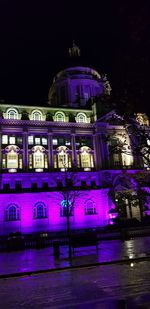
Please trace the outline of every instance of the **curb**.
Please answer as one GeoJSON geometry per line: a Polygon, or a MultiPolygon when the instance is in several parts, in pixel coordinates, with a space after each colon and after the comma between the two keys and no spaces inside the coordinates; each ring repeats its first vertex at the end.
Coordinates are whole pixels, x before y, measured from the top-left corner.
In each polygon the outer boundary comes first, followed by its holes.
{"type": "Polygon", "coordinates": [[[56,272],[63,271],[74,270],[78,269],[95,267],[100,266],[117,264],[121,264],[134,262],[138,262],[150,260],[150,256],[146,257],[143,257],[128,259],[112,261],[100,262],[88,264],[81,265],[69,266],[55,268],[40,270],[30,271],[14,273],[6,274],[2,274],[0,275],[0,279],[15,278],[19,277],[36,275],[41,274],[56,272]]]}

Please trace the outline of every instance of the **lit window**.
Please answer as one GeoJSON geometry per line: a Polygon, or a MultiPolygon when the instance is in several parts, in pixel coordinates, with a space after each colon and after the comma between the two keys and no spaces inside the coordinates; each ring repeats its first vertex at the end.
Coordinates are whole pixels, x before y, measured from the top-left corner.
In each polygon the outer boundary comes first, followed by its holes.
{"type": "Polygon", "coordinates": [[[34,219],[38,219],[47,218],[46,207],[46,206],[43,202],[39,202],[35,204],[34,209],[34,213],[33,215],[34,219]]]}
{"type": "Polygon", "coordinates": [[[9,169],[17,169],[18,167],[18,159],[19,153],[18,155],[19,149],[17,146],[11,146],[13,145],[9,146],[8,146],[5,148],[6,154],[3,154],[3,159],[5,159],[5,163],[6,165],[5,167],[9,169]]]}
{"type": "Polygon", "coordinates": [[[35,145],[40,145],[40,138],[35,138],[35,145]]]}
{"type": "Polygon", "coordinates": [[[22,169],[23,167],[23,161],[22,154],[20,154],[19,157],[19,169],[22,169]]]}
{"type": "Polygon", "coordinates": [[[6,168],[7,167],[6,164],[6,155],[4,154],[2,154],[2,168],[6,168]]]}
{"type": "Polygon", "coordinates": [[[30,153],[28,159],[29,165],[29,169],[35,168],[37,172],[38,172],[44,168],[48,168],[48,156],[46,152],[44,147],[40,146],[34,146],[32,149],[32,153],[30,153]]]}
{"type": "Polygon", "coordinates": [[[7,114],[6,118],[11,119],[18,119],[18,114],[17,110],[13,109],[14,110],[10,109],[8,110],[6,116],[7,114]]]}
{"type": "Polygon", "coordinates": [[[40,169],[47,168],[47,153],[45,153],[45,151],[44,147],[40,146],[36,146],[32,148],[33,154],[32,152],[33,164],[32,168],[31,166],[31,160],[30,163],[30,168],[40,169]]]}
{"type": "Polygon", "coordinates": [[[65,122],[65,117],[64,113],[58,112],[57,112],[54,117],[54,120],[58,122],[65,122]]]}
{"type": "Polygon", "coordinates": [[[19,207],[15,204],[12,204],[8,205],[8,206],[6,210],[6,220],[9,221],[15,221],[20,220],[20,212],[19,207]]]}
{"type": "Polygon", "coordinates": [[[85,114],[83,113],[79,113],[76,117],[76,122],[81,123],[87,123],[87,118],[85,114]]]}
{"type": "Polygon", "coordinates": [[[41,112],[37,111],[36,111],[32,113],[32,120],[38,121],[42,120],[42,116],[41,112]]]}
{"type": "Polygon", "coordinates": [[[47,138],[42,138],[42,145],[47,145],[47,138]]]}
{"type": "Polygon", "coordinates": [[[65,144],[66,146],[70,146],[71,144],[71,142],[67,140],[66,139],[65,144]]]}
{"type": "Polygon", "coordinates": [[[32,154],[29,154],[29,169],[32,169],[33,167],[32,158],[32,154]]]}
{"type": "Polygon", "coordinates": [[[15,145],[15,137],[9,137],[9,144],[14,145],[15,145]]]}
{"type": "Polygon", "coordinates": [[[53,145],[58,145],[58,140],[57,139],[53,139],[52,141],[53,145]]]}
{"type": "Polygon", "coordinates": [[[12,151],[8,153],[7,156],[7,168],[18,168],[18,154],[16,152],[12,151]]]}
{"type": "Polygon", "coordinates": [[[37,152],[33,154],[34,164],[34,168],[44,168],[44,154],[39,151],[37,151],[37,152]]]}
{"type": "Polygon", "coordinates": [[[8,144],[8,135],[2,135],[2,144],[8,144]]]}
{"type": "Polygon", "coordinates": [[[33,110],[30,116],[29,117],[30,120],[40,121],[43,120],[43,115],[41,111],[39,110],[33,110]]]}
{"type": "Polygon", "coordinates": [[[45,160],[45,169],[49,168],[48,167],[48,156],[46,155],[44,156],[45,160]]]}
{"type": "Polygon", "coordinates": [[[28,136],[28,143],[29,145],[33,145],[33,136],[28,136]]]}
{"type": "Polygon", "coordinates": [[[22,137],[17,137],[17,144],[22,144],[22,137]]]}
{"type": "Polygon", "coordinates": [[[84,146],[80,148],[80,151],[78,155],[77,154],[78,167],[87,168],[93,168],[94,166],[93,154],[90,148],[85,146],[84,146]]]}
{"type": "Polygon", "coordinates": [[[54,155],[54,167],[57,168],[63,169],[66,168],[71,168],[71,156],[67,147],[65,146],[61,146],[57,148],[57,154],[54,155]]]}

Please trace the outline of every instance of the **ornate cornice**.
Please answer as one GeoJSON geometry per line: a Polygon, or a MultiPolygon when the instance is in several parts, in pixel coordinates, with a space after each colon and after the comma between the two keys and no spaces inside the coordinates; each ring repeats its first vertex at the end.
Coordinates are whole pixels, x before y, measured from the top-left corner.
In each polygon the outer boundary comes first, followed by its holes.
{"type": "Polygon", "coordinates": [[[88,123],[82,123],[64,122],[60,122],[44,121],[26,120],[21,120],[5,119],[1,119],[0,121],[0,125],[8,125],[17,126],[21,126],[34,127],[32,126],[41,127],[56,127],[69,128],[73,127],[82,128],[94,128],[94,124],[88,123]]]}

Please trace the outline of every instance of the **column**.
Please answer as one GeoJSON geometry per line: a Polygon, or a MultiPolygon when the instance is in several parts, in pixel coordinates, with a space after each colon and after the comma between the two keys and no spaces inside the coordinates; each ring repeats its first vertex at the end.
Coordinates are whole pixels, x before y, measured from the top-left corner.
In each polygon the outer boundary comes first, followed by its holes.
{"type": "Polygon", "coordinates": [[[28,132],[25,130],[24,129],[23,136],[23,168],[26,172],[28,169],[28,132]]]}
{"type": "Polygon", "coordinates": [[[50,131],[48,134],[48,156],[49,168],[52,169],[54,168],[53,159],[53,149],[52,138],[52,134],[50,131]]]}
{"type": "Polygon", "coordinates": [[[71,140],[72,154],[72,164],[75,169],[77,166],[77,161],[76,150],[75,135],[76,134],[72,134],[71,136],[71,140]]]}
{"type": "Polygon", "coordinates": [[[103,168],[107,168],[108,167],[109,159],[109,155],[108,151],[107,140],[105,141],[106,136],[104,135],[106,134],[101,133],[99,136],[100,149],[101,159],[101,164],[103,168]]]}
{"type": "Polygon", "coordinates": [[[96,170],[100,169],[101,165],[102,167],[101,161],[100,146],[99,148],[98,142],[98,138],[97,134],[93,134],[93,142],[94,158],[94,166],[96,169],[96,170]]]}

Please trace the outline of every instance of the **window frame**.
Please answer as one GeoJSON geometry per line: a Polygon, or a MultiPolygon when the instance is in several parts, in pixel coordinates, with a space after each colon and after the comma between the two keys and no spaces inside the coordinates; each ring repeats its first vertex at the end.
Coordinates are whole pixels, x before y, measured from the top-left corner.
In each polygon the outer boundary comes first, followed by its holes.
{"type": "Polygon", "coordinates": [[[54,121],[59,122],[65,122],[66,118],[64,113],[60,111],[57,111],[54,116],[54,121]],[[61,115],[61,120],[58,120],[58,115],[61,115]]]}
{"type": "Polygon", "coordinates": [[[6,221],[9,222],[16,221],[20,221],[20,209],[18,205],[14,203],[11,203],[7,206],[6,211],[6,221]],[[15,209],[15,210],[14,214],[12,211],[11,215],[13,216],[10,216],[10,210],[11,208],[15,209]]]}
{"type": "Polygon", "coordinates": [[[7,145],[9,140],[9,136],[6,134],[2,134],[2,145],[7,145]]]}
{"type": "Polygon", "coordinates": [[[84,214],[89,216],[90,215],[96,215],[97,213],[96,207],[95,206],[95,202],[91,199],[89,199],[85,201],[84,212],[84,214]],[[88,206],[89,203],[93,205],[91,206],[92,205],[88,206]]]}
{"type": "Polygon", "coordinates": [[[38,202],[34,205],[33,212],[33,219],[44,219],[48,218],[47,213],[47,207],[44,202],[40,201],[38,202]],[[40,208],[40,212],[38,208],[38,207],[42,207],[42,213],[41,210],[40,208]],[[42,216],[38,215],[41,213],[43,214],[42,216]]]}
{"type": "Polygon", "coordinates": [[[68,147],[64,146],[59,146],[54,152],[54,168],[57,168],[63,171],[66,168],[71,168],[72,166],[72,159],[71,152],[68,147]]]}
{"type": "Polygon", "coordinates": [[[37,121],[42,121],[43,119],[43,115],[41,111],[39,110],[33,110],[31,114],[30,120],[37,121]],[[36,120],[35,115],[39,115],[39,119],[37,119],[36,120]]]}
{"type": "Polygon", "coordinates": [[[15,120],[19,119],[19,115],[18,111],[14,108],[9,108],[6,112],[6,119],[15,120]],[[10,113],[12,113],[13,112],[14,117],[10,117],[10,113]]]}
{"type": "Polygon", "coordinates": [[[94,168],[94,154],[93,150],[89,147],[85,146],[82,146],[77,153],[77,156],[78,168],[89,169],[94,168]],[[87,162],[87,160],[88,161],[88,165],[87,162]],[[87,159],[88,157],[88,160],[87,159]]]}
{"type": "Polygon", "coordinates": [[[43,171],[43,169],[48,169],[48,152],[43,146],[39,145],[34,145],[28,154],[28,166],[30,170],[33,169],[38,172],[39,171],[43,171]],[[41,165],[39,163],[40,161],[41,165]],[[37,167],[36,165],[37,163],[37,167]]]}
{"type": "MultiPolygon", "coordinates": [[[[66,200],[62,200],[60,204],[60,217],[67,217],[67,206],[65,206],[66,200]]],[[[74,215],[74,211],[72,203],[69,201],[68,200],[69,206],[69,217],[70,217],[74,215]]]]}
{"type": "Polygon", "coordinates": [[[75,118],[77,123],[88,123],[87,119],[87,115],[84,113],[78,113],[76,117],[77,118],[75,118]],[[81,116],[82,118],[80,118],[81,116]],[[82,121],[80,120],[82,119],[82,121]]]}

